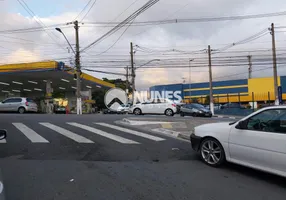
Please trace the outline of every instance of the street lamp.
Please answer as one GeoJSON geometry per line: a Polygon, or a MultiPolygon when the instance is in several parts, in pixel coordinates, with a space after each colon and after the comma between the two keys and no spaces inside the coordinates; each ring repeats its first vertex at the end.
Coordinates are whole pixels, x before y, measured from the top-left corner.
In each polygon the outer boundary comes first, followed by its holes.
{"type": "Polygon", "coordinates": [[[147,65],[152,62],[158,61],[162,61],[159,59],[155,59],[151,60],[144,64],[139,66],[140,67],[135,68],[137,69],[147,65]]]}
{"type": "Polygon", "coordinates": [[[76,80],[77,87],[76,91],[77,103],[77,114],[80,115],[82,114],[82,107],[81,90],[81,86],[80,77],[81,73],[80,60],[79,41],[79,30],[78,21],[75,21],[71,23],[74,24],[75,32],[76,45],[76,49],[74,50],[69,41],[65,35],[60,28],[55,28],[55,30],[61,33],[64,37],[70,47],[75,55],[76,74],[77,79],[76,80]]]}
{"type": "Polygon", "coordinates": [[[76,54],[74,50],[66,36],[62,31],[60,28],[55,28],[55,30],[56,30],[62,34],[70,47],[72,50],[74,54],[76,54]]]}

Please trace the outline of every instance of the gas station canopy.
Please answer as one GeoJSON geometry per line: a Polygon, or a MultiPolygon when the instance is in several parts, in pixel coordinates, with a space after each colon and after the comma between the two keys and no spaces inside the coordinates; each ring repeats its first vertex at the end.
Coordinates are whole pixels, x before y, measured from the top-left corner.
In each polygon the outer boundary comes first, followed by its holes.
{"type": "MultiPolygon", "coordinates": [[[[65,66],[63,62],[48,61],[46,62],[38,62],[30,63],[16,64],[0,65],[0,93],[9,93],[32,92],[46,92],[46,85],[47,81],[50,81],[54,91],[59,91],[72,92],[76,91],[75,69],[65,66]]],[[[81,73],[81,91],[89,90],[89,89],[93,91],[100,88],[107,89],[116,87],[113,84],[109,83],[85,73],[81,73]]]]}

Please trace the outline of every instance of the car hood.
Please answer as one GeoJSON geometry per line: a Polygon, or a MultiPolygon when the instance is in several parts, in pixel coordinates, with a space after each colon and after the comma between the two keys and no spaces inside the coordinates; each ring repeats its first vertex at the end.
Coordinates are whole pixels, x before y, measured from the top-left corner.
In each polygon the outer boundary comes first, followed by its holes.
{"type": "Polygon", "coordinates": [[[196,131],[212,132],[225,132],[226,130],[230,130],[231,126],[231,125],[228,124],[231,122],[222,122],[220,123],[214,123],[206,124],[195,127],[195,131],[198,132],[196,131]]]}

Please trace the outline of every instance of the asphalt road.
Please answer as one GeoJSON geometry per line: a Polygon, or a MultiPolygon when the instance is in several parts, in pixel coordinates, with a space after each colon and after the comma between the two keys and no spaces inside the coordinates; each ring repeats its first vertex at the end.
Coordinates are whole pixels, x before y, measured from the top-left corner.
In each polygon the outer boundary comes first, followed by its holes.
{"type": "MultiPolygon", "coordinates": [[[[85,115],[81,116],[71,115],[36,115],[0,114],[0,127],[9,131],[6,143],[0,143],[0,166],[4,179],[6,197],[13,200],[24,199],[35,200],[39,199],[44,200],[57,199],[61,200],[96,199],[128,199],[132,200],[151,199],[167,199],[236,200],[246,199],[257,200],[267,199],[285,200],[286,192],[286,182],[284,178],[260,172],[235,165],[228,164],[221,168],[212,168],[203,164],[192,150],[188,142],[148,132],[137,132],[118,130],[97,123],[117,125],[113,122],[126,116],[119,115],[85,115]]],[[[167,118],[158,115],[158,120],[167,118]]]]}

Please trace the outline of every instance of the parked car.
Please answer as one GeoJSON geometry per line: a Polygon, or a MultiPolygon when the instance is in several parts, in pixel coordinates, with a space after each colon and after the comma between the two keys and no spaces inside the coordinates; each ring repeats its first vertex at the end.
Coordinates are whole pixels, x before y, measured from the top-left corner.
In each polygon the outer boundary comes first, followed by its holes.
{"type": "Polygon", "coordinates": [[[237,108],[244,109],[246,108],[241,105],[242,104],[236,103],[227,103],[223,105],[222,104],[220,109],[233,108],[237,108]]]}
{"type": "MultiPolygon", "coordinates": [[[[214,110],[220,110],[222,105],[220,104],[214,104],[214,110]]],[[[210,110],[210,105],[205,105],[205,108],[210,110]]]]}
{"type": "Polygon", "coordinates": [[[117,111],[115,111],[108,109],[104,109],[103,112],[103,114],[117,114],[117,111]]]}
{"type": "Polygon", "coordinates": [[[120,105],[117,109],[117,111],[119,114],[128,113],[130,108],[130,104],[124,104],[120,105]]]}
{"type": "Polygon", "coordinates": [[[221,123],[207,124],[195,127],[190,137],[192,148],[199,153],[202,160],[208,165],[216,167],[221,165],[226,161],[268,172],[286,177],[286,106],[273,106],[269,107],[263,108],[236,122],[228,123],[221,123]]]}
{"type": "Polygon", "coordinates": [[[66,108],[63,106],[55,106],[54,111],[54,113],[59,114],[65,114],[66,112],[66,108]]]}
{"type": "Polygon", "coordinates": [[[131,112],[136,115],[147,114],[164,114],[167,116],[172,116],[177,112],[177,108],[176,104],[172,101],[168,99],[155,99],[141,103],[133,105],[130,109],[130,113],[131,112]]]}
{"type": "Polygon", "coordinates": [[[0,112],[18,112],[22,114],[26,112],[38,112],[38,107],[36,103],[30,98],[22,97],[14,97],[12,98],[8,98],[1,102],[0,103],[0,112]]]}
{"type": "Polygon", "coordinates": [[[212,114],[210,110],[205,108],[203,105],[195,103],[191,104],[187,104],[182,106],[180,110],[180,114],[181,116],[185,116],[187,115],[197,117],[197,116],[206,117],[212,117],[212,114]]]}

